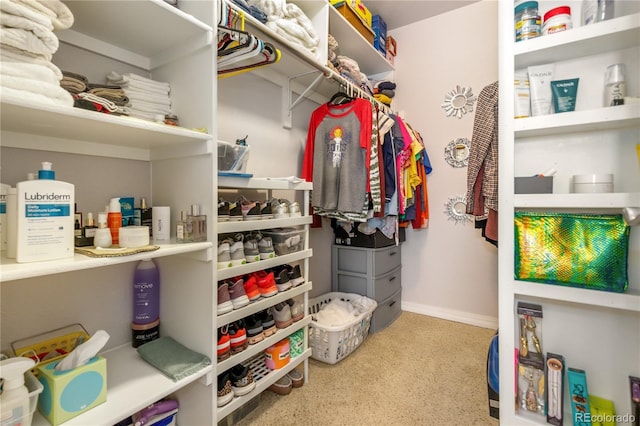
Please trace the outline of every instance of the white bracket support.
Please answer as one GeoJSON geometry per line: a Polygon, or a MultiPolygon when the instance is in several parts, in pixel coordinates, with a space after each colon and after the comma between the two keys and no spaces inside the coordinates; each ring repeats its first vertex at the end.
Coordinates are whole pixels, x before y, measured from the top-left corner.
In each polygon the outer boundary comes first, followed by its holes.
{"type": "Polygon", "coordinates": [[[283,88],[283,100],[282,104],[283,108],[283,128],[292,129],[292,110],[307,94],[315,88],[324,76],[321,70],[315,70],[288,77],[287,88],[283,88]],[[310,85],[293,101],[292,81],[298,78],[315,73],[319,73],[310,85]]]}

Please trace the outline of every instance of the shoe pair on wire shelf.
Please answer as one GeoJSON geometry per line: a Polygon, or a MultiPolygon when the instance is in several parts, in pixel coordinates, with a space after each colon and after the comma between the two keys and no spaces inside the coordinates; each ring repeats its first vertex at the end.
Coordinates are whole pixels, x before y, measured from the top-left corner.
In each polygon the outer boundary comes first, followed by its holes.
{"type": "Polygon", "coordinates": [[[267,237],[258,232],[245,234],[237,233],[232,237],[226,237],[221,240],[218,245],[217,269],[223,269],[242,265],[247,263],[274,258],[276,255],[271,237],[267,237]]]}
{"type": "Polygon", "coordinates": [[[272,198],[269,202],[253,201],[249,200],[244,196],[239,196],[234,203],[221,199],[218,200],[218,222],[252,220],[277,219],[285,218],[301,217],[301,210],[298,202],[290,202],[285,199],[272,198]]]}
{"type": "Polygon", "coordinates": [[[247,394],[255,389],[256,383],[253,377],[253,371],[247,366],[239,364],[224,372],[218,376],[217,405],[218,407],[222,407],[232,401],[235,396],[242,396],[247,394]]]}

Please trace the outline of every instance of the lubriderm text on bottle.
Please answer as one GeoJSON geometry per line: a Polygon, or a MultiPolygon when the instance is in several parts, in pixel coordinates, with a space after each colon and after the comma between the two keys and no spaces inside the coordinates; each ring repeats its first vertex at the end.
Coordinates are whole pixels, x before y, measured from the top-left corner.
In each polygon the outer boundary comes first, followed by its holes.
{"type": "Polygon", "coordinates": [[[18,214],[17,245],[16,262],[26,262],[44,261],[74,257],[74,184],[55,180],[55,173],[51,168],[51,162],[43,162],[38,174],[38,179],[19,182],[17,186],[17,204],[18,214]]]}

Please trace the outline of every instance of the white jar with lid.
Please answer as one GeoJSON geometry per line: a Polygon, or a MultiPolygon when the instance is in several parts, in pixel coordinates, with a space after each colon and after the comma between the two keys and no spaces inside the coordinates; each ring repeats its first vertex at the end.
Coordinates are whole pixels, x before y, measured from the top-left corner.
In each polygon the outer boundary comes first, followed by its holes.
{"type": "Polygon", "coordinates": [[[572,28],[571,10],[569,6],[560,6],[546,12],[544,15],[542,30],[542,34],[546,35],[567,30],[572,28]]]}
{"type": "Polygon", "coordinates": [[[573,180],[572,193],[613,193],[613,174],[584,174],[582,175],[573,175],[573,180]]]}

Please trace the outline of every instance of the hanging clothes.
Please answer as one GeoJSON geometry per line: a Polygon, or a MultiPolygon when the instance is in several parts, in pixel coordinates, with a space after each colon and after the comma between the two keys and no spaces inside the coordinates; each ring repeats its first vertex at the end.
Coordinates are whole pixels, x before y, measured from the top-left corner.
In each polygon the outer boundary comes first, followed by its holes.
{"type": "Polygon", "coordinates": [[[489,242],[497,246],[498,238],[498,140],[498,101],[499,97],[498,82],[496,81],[483,88],[478,97],[469,156],[467,175],[466,213],[475,215],[476,227],[483,230],[482,235],[489,242]]]}
{"type": "Polygon", "coordinates": [[[302,168],[302,178],[313,182],[312,203],[314,213],[332,217],[341,217],[356,221],[366,221],[369,199],[369,178],[371,159],[370,155],[372,139],[372,120],[373,114],[370,102],[359,97],[345,104],[339,105],[323,104],[312,113],[309,126],[302,168]]]}

